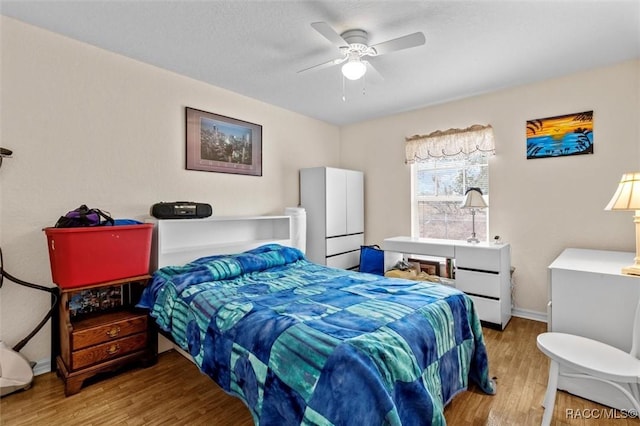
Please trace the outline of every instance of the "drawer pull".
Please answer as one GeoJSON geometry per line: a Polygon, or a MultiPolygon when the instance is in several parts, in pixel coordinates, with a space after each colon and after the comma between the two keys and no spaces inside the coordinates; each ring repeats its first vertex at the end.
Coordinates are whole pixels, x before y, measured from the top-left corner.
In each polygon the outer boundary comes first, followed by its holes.
{"type": "Polygon", "coordinates": [[[120,350],[120,345],[118,344],[113,344],[115,345],[111,345],[106,351],[107,355],[113,355],[119,352],[120,350]]]}
{"type": "Polygon", "coordinates": [[[121,330],[119,326],[115,326],[113,327],[107,331],[106,330],[106,335],[111,338],[117,337],[119,334],[121,330]]]}

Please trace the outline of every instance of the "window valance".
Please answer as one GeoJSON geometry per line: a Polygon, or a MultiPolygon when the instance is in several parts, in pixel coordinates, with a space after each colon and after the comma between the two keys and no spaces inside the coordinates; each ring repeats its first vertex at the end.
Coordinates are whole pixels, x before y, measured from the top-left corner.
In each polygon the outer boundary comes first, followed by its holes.
{"type": "Polygon", "coordinates": [[[474,125],[464,129],[451,129],[444,131],[435,131],[427,135],[416,135],[406,138],[406,163],[410,164],[435,158],[468,155],[478,151],[490,155],[495,155],[495,145],[492,125],[474,125]]]}

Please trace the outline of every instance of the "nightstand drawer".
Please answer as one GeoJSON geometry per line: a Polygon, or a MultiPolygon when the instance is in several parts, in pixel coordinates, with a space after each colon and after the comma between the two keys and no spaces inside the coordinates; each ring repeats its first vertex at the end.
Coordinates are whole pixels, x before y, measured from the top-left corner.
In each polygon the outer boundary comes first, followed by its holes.
{"type": "Polygon", "coordinates": [[[130,336],[80,350],[72,352],[72,368],[77,369],[119,357],[128,353],[145,349],[147,342],[147,333],[139,333],[130,336]]]}
{"type": "Polygon", "coordinates": [[[146,332],[147,328],[147,313],[115,312],[102,315],[98,318],[91,318],[78,323],[75,327],[72,333],[72,350],[77,350],[98,344],[107,342],[137,333],[146,332]]]}
{"type": "Polygon", "coordinates": [[[455,284],[456,288],[466,293],[495,298],[500,298],[500,274],[489,273],[459,269],[456,270],[456,277],[455,284]]]}

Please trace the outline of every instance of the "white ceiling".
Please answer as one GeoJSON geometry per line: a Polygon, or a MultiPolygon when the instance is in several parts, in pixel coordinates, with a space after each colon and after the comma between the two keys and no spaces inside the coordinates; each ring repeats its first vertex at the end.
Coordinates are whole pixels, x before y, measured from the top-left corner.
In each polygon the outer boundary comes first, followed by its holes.
{"type": "Polygon", "coordinates": [[[434,1],[271,1],[267,0],[169,1],[15,1],[1,0],[0,13],[99,47],[275,105],[337,125],[343,125],[597,67],[640,57],[640,0],[518,1],[514,0],[434,1]],[[424,32],[427,41],[425,45],[369,59],[385,79],[376,85],[369,81],[346,82],[343,102],[343,80],[338,66],[301,73],[296,71],[339,57],[338,49],[309,25],[317,21],[326,21],[339,33],[349,29],[359,28],[368,31],[370,45],[418,31],[424,32]]]}

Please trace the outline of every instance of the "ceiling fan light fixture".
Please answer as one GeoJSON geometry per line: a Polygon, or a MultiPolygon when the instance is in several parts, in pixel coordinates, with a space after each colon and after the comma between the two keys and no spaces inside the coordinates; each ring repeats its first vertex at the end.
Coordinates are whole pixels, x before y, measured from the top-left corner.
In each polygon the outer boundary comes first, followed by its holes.
{"type": "Polygon", "coordinates": [[[359,59],[351,59],[342,66],[342,73],[344,77],[350,80],[357,80],[361,78],[366,72],[366,64],[364,63],[359,59]]]}

